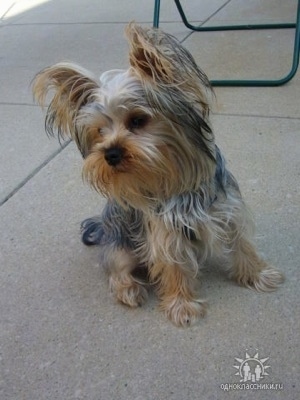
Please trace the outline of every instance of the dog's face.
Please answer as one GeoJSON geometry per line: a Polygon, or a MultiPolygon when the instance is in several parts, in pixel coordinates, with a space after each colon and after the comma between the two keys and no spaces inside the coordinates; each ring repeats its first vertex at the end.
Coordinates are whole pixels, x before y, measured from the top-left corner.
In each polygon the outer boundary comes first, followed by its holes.
{"type": "Polygon", "coordinates": [[[140,208],[184,192],[198,188],[203,182],[208,183],[214,174],[215,168],[215,147],[212,133],[208,124],[209,110],[206,95],[209,85],[207,78],[198,68],[191,56],[174,38],[159,31],[146,30],[132,24],[126,29],[130,47],[129,57],[131,66],[127,71],[117,70],[109,71],[103,74],[98,81],[87,71],[73,64],[61,63],[48,68],[36,76],[34,84],[34,95],[42,105],[49,90],[54,89],[54,95],[48,109],[46,120],[46,129],[52,135],[56,130],[59,135],[70,135],[75,141],[85,160],[83,171],[84,176],[91,185],[105,195],[125,204],[140,208]]]}

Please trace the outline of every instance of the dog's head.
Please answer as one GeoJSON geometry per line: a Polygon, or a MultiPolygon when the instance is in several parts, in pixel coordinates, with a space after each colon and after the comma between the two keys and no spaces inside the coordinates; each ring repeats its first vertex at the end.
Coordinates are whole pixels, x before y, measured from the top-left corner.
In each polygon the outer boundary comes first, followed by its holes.
{"type": "Polygon", "coordinates": [[[131,24],[125,29],[130,48],[129,53],[130,67],[126,70],[114,70],[103,73],[98,81],[90,72],[74,64],[68,63],[60,63],[43,70],[35,77],[33,87],[34,96],[40,105],[44,104],[48,92],[53,93],[46,117],[46,131],[51,135],[56,133],[60,136],[69,136],[74,139],[85,160],[83,171],[84,176],[91,185],[106,196],[114,198],[122,204],[128,204],[139,208],[184,192],[196,189],[211,180],[215,171],[215,149],[214,138],[208,121],[209,111],[207,96],[210,91],[209,81],[197,66],[191,55],[174,37],[156,29],[145,29],[135,24],[131,24]]]}

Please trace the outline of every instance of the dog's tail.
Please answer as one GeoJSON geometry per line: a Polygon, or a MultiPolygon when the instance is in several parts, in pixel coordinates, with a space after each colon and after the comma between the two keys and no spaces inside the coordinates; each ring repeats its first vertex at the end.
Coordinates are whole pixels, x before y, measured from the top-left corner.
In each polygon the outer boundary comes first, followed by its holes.
{"type": "Polygon", "coordinates": [[[89,218],[85,220],[81,223],[81,227],[82,241],[85,245],[89,246],[94,245],[99,245],[104,234],[104,231],[101,216],[94,216],[96,217],[89,218]]]}

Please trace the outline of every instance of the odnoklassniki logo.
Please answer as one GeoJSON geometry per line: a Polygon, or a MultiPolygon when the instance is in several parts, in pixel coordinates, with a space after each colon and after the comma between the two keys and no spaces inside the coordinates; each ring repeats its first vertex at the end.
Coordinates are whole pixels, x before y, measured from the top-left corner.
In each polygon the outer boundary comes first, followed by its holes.
{"type": "Polygon", "coordinates": [[[235,376],[239,376],[239,383],[225,383],[220,385],[220,388],[225,391],[236,390],[283,390],[283,383],[265,383],[264,377],[269,376],[270,365],[268,365],[269,357],[264,358],[259,357],[259,353],[257,351],[252,357],[246,350],[245,354],[245,358],[235,358],[236,363],[232,366],[237,370],[235,376]]]}
{"type": "Polygon", "coordinates": [[[270,367],[270,366],[264,364],[269,360],[269,357],[261,359],[260,360],[257,352],[252,358],[246,351],[245,359],[235,358],[235,360],[240,364],[233,367],[239,370],[234,374],[240,376],[240,382],[247,382],[249,381],[254,383],[262,380],[265,376],[269,375],[267,371],[270,367]]]}

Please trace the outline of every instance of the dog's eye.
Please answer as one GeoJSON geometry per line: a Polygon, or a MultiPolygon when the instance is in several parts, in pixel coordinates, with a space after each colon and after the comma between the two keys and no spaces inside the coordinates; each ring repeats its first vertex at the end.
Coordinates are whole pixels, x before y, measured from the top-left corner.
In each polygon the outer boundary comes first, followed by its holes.
{"type": "Polygon", "coordinates": [[[145,115],[143,115],[139,116],[131,117],[128,122],[128,128],[129,130],[142,129],[147,123],[149,119],[149,117],[145,115]]]}

